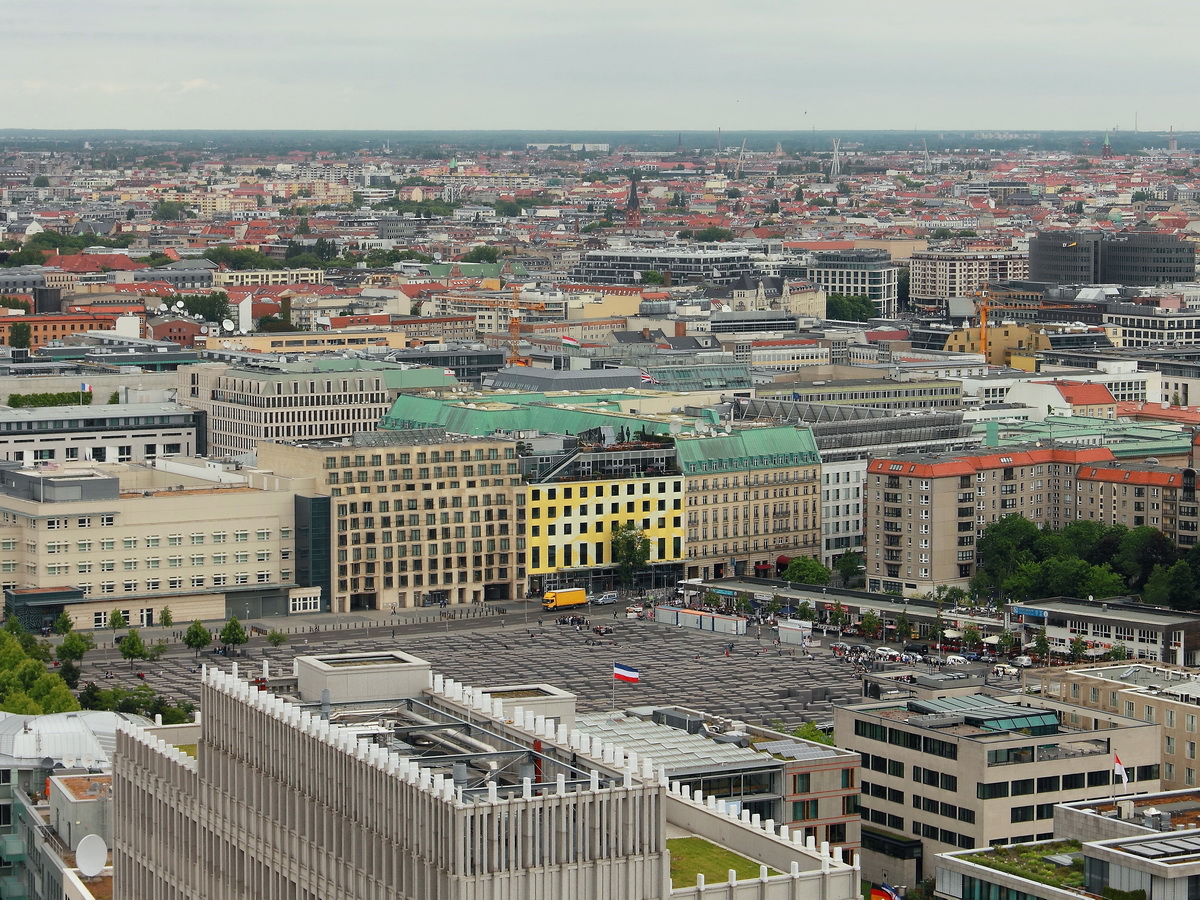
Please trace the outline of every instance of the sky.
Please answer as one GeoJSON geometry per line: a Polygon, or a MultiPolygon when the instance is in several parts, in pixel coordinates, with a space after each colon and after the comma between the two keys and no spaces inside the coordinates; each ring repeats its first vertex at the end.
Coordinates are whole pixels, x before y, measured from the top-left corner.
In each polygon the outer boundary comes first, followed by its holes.
{"type": "Polygon", "coordinates": [[[591,0],[459,0],[425,4],[402,0],[175,0],[1,0],[0,33],[7,82],[0,105],[0,128],[396,129],[759,130],[855,129],[1044,131],[1122,128],[1200,131],[1200,108],[1192,101],[1200,60],[1179,37],[1198,33],[1200,5],[1186,0],[1096,0],[1070,4],[1016,0],[995,4],[886,0],[739,0],[591,0]]]}

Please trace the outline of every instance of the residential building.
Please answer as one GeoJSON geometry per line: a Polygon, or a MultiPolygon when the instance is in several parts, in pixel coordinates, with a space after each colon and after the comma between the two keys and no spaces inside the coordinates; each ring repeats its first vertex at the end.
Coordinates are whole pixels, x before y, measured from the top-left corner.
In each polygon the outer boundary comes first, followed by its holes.
{"type": "Polygon", "coordinates": [[[514,896],[566,896],[587,900],[619,896],[628,900],[692,900],[706,896],[704,884],[671,885],[666,825],[671,822],[782,872],[743,883],[763,900],[818,894],[827,900],[858,898],[860,872],[837,847],[830,851],[770,822],[744,821],[732,804],[704,799],[668,779],[654,758],[628,751],[577,724],[573,696],[546,684],[502,685],[484,691],[431,672],[428,662],[393,651],[297,658],[292,677],[265,679],[270,692],[258,691],[237,676],[210,669],[203,674],[199,726],[124,729],[118,734],[114,779],[113,894],[125,897],[289,897],[306,900],[336,896],[354,900],[499,900],[514,896]],[[184,742],[194,746],[194,757],[177,749],[184,742]],[[188,841],[196,852],[177,852],[188,841]]]}
{"type": "Polygon", "coordinates": [[[83,334],[97,330],[111,330],[115,328],[119,314],[94,314],[74,313],[69,314],[0,316],[0,346],[10,346],[12,327],[19,323],[29,326],[30,332],[29,349],[35,350],[52,341],[64,339],[72,335],[83,334]]]}
{"type": "Polygon", "coordinates": [[[936,378],[907,380],[895,380],[888,378],[838,378],[822,379],[822,370],[809,367],[791,375],[797,380],[777,379],[775,385],[760,387],[756,393],[757,397],[811,403],[823,403],[887,409],[923,409],[936,408],[957,409],[962,407],[962,381],[936,378]]]}
{"type": "Polygon", "coordinates": [[[297,269],[237,270],[217,270],[212,272],[212,286],[217,289],[233,287],[252,287],[277,285],[324,284],[325,271],[321,269],[297,269]]]}
{"type": "Polygon", "coordinates": [[[201,411],[206,416],[208,453],[214,456],[227,456],[253,452],[260,442],[275,440],[341,440],[361,431],[373,431],[393,400],[384,370],[387,364],[356,360],[354,368],[348,371],[324,361],[302,362],[265,362],[260,365],[233,365],[226,363],[204,363],[179,367],[179,403],[201,411]]]}
{"type": "Polygon", "coordinates": [[[202,455],[206,452],[204,419],[196,410],[174,403],[135,403],[80,406],[0,408],[0,458],[28,464],[53,465],[95,461],[144,463],[161,457],[202,455]]]}
{"type": "Polygon", "coordinates": [[[1196,277],[1196,261],[1195,244],[1177,235],[1133,229],[1117,233],[1074,231],[1039,231],[1029,242],[1029,281],[1059,284],[1100,284],[1145,285],[1194,281],[1196,277]]]}
{"type": "Polygon", "coordinates": [[[1028,406],[1040,410],[1045,409],[1048,415],[1064,415],[1108,419],[1116,419],[1116,400],[1105,384],[1063,379],[1055,379],[1051,381],[1020,381],[1007,391],[1006,402],[1028,406]]]}
{"type": "Polygon", "coordinates": [[[169,606],[176,620],[242,618],[289,614],[307,594],[295,581],[293,495],[282,490],[257,490],[238,483],[216,483],[144,467],[114,464],[28,469],[0,461],[0,584],[4,591],[6,609],[32,631],[39,631],[65,610],[76,628],[105,629],[114,608],[133,626],[149,626],[160,620],[162,608],[169,606]]]}
{"type": "Polygon", "coordinates": [[[326,509],[329,523],[325,541],[302,542],[306,564],[329,574],[328,608],[338,613],[361,609],[389,609],[516,599],[525,595],[526,561],[524,496],[513,439],[452,437],[440,429],[355,435],[345,442],[264,442],[258,445],[256,483],[286,483],[298,495],[298,518],[312,518],[299,511],[305,497],[322,499],[315,511],[326,509]]]}
{"type": "Polygon", "coordinates": [[[1015,250],[997,250],[981,251],[969,249],[939,249],[914,252],[910,258],[910,301],[919,305],[944,307],[949,298],[980,293],[988,282],[1027,279],[1029,269],[1028,253],[1015,250]]]}
{"type": "Polygon", "coordinates": [[[909,596],[926,593],[940,585],[966,587],[976,571],[975,541],[987,525],[1006,515],[1021,514],[1037,525],[1058,528],[1077,518],[1076,472],[1088,463],[1111,464],[1112,452],[1104,448],[1035,447],[942,454],[903,454],[873,459],[868,466],[865,501],[866,572],[868,591],[897,592],[909,596]]]}
{"type": "Polygon", "coordinates": [[[810,428],[787,426],[774,428],[742,429],[726,435],[677,437],[675,443],[679,468],[684,479],[687,516],[686,577],[707,579],[752,572],[760,575],[774,572],[781,557],[821,557],[821,458],[810,428]]]}
{"type": "Polygon", "coordinates": [[[409,345],[407,336],[402,332],[386,327],[376,328],[349,328],[338,331],[312,332],[267,332],[232,336],[216,334],[200,335],[194,338],[194,346],[211,351],[230,350],[293,355],[376,348],[401,349],[409,345]]]}
{"type": "MultiPolygon", "coordinates": [[[[1139,659],[1104,662],[1097,660],[1077,665],[1042,669],[1030,674],[1029,682],[1039,686],[1043,695],[1090,709],[1102,710],[1162,725],[1162,787],[1169,790],[1197,787],[1200,762],[1197,755],[1200,687],[1195,674],[1196,615],[1163,610],[1148,610],[1151,622],[1133,620],[1125,626],[1127,605],[1106,610],[1090,610],[1085,627],[1079,627],[1080,620],[1074,620],[1079,635],[1088,627],[1096,633],[1088,637],[1089,648],[1101,649],[1114,643],[1113,630],[1124,631],[1121,641],[1133,657],[1143,650],[1139,659]],[[1161,637],[1166,622],[1168,647],[1174,631],[1181,631],[1194,649],[1183,652],[1162,652],[1162,645],[1154,646],[1161,637]],[[1157,663],[1150,660],[1172,656],[1190,661],[1185,664],[1157,663]]],[[[1053,629],[1061,633],[1061,621],[1053,629]]],[[[1039,621],[1026,617],[1026,623],[1039,621]]],[[[1063,615],[1051,613],[1057,620],[1063,615]]]]}
{"type": "Polygon", "coordinates": [[[1120,758],[1136,791],[1159,791],[1160,725],[1027,695],[948,688],[936,693],[834,708],[836,745],[861,753],[862,867],[867,880],[914,885],[934,872],[933,858],[937,853],[1043,839],[1053,836],[1054,807],[1060,802],[1112,797],[1115,757],[1120,758]]]}

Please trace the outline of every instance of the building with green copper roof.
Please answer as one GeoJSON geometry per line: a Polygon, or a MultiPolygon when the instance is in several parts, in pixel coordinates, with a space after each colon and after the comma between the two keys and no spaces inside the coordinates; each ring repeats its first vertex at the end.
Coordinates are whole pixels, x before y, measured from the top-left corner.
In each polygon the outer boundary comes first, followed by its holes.
{"type": "Polygon", "coordinates": [[[820,456],[811,428],[784,426],[743,429],[731,433],[706,436],[680,436],[676,441],[680,469],[686,474],[726,472],[795,466],[820,465],[820,456]]]}
{"type": "Polygon", "coordinates": [[[1191,433],[1169,425],[1160,425],[1142,422],[1127,422],[1095,417],[1053,415],[1045,417],[1043,421],[981,422],[974,426],[973,433],[983,437],[984,446],[1000,448],[1007,446],[1051,443],[1078,446],[1103,446],[1109,448],[1117,459],[1141,459],[1152,457],[1181,463],[1186,459],[1191,443],[1191,433]]]}

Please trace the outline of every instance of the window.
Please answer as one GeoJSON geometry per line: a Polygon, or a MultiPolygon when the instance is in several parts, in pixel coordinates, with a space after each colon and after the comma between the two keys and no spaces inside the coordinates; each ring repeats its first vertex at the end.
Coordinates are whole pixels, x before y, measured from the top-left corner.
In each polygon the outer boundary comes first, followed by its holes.
{"type": "Polygon", "coordinates": [[[977,797],[982,800],[1002,798],[1009,796],[1009,786],[1008,782],[999,782],[990,784],[984,783],[977,783],[977,797]]]}
{"type": "Polygon", "coordinates": [[[793,801],[793,820],[802,820],[818,818],[818,800],[793,801]]]}
{"type": "Polygon", "coordinates": [[[806,794],[811,792],[811,773],[801,773],[794,776],[794,788],[793,793],[798,794],[806,794]]]}
{"type": "Polygon", "coordinates": [[[115,523],[115,517],[111,515],[104,515],[99,517],[99,523],[101,527],[112,527],[115,523]]]}
{"type": "Polygon", "coordinates": [[[182,546],[182,534],[174,534],[172,535],[168,535],[168,546],[182,546]]]}
{"type": "Polygon", "coordinates": [[[257,574],[257,582],[261,584],[270,583],[271,579],[271,572],[267,571],[259,571],[257,574]]]}
{"type": "Polygon", "coordinates": [[[248,536],[249,532],[246,530],[239,530],[234,532],[234,536],[235,542],[244,542],[248,541],[248,536]]]}
{"type": "Polygon", "coordinates": [[[270,529],[258,529],[256,532],[256,540],[262,541],[269,540],[271,536],[271,532],[270,529]]]}
{"type": "Polygon", "coordinates": [[[190,541],[192,545],[202,545],[205,540],[205,535],[202,533],[191,533],[190,537],[190,541]]]}
{"type": "Polygon", "coordinates": [[[191,581],[191,587],[203,587],[205,584],[205,580],[204,576],[192,576],[191,581]]]}
{"type": "Polygon", "coordinates": [[[222,531],[212,533],[212,539],[213,543],[226,543],[227,533],[222,531]]]}
{"type": "Polygon", "coordinates": [[[106,611],[98,611],[93,613],[93,628],[107,628],[108,624],[108,619],[109,613],[106,611]]]}

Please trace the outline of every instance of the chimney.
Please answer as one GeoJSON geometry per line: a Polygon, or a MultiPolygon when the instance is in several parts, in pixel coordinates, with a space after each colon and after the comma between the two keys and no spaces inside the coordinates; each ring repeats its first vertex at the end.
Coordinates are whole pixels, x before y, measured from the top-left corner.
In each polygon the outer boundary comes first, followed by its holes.
{"type": "Polygon", "coordinates": [[[650,329],[647,327],[642,329],[642,335],[643,339],[648,340],[650,337],[650,329]]]}
{"type": "Polygon", "coordinates": [[[686,337],[687,327],[686,322],[680,321],[675,322],[675,337],[686,337]]]}

